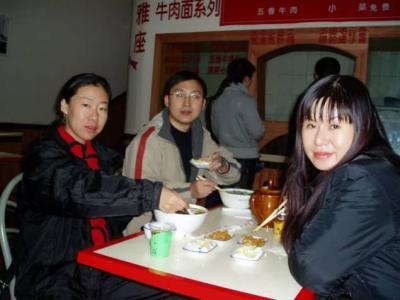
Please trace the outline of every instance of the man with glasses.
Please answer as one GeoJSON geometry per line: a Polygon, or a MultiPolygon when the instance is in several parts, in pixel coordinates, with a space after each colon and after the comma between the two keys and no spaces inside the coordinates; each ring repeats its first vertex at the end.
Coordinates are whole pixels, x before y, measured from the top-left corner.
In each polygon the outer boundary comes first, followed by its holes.
{"type": "MultiPolygon", "coordinates": [[[[203,126],[199,116],[204,109],[206,102],[205,98],[207,91],[205,82],[195,73],[187,71],[182,71],[173,75],[166,81],[163,92],[163,98],[166,108],[152,119],[137,135],[127,147],[123,169],[123,174],[134,179],[146,179],[162,182],[165,186],[175,190],[189,203],[194,203],[199,199],[204,199],[214,192],[217,185],[232,185],[240,179],[240,164],[235,160],[230,152],[213,141],[209,133],[203,126]],[[191,159],[208,161],[207,168],[199,169],[190,164],[191,159]],[[195,180],[198,175],[204,176],[207,180],[195,180]]],[[[142,225],[151,219],[151,215],[147,214],[133,219],[126,229],[128,233],[138,231],[142,225]]]]}

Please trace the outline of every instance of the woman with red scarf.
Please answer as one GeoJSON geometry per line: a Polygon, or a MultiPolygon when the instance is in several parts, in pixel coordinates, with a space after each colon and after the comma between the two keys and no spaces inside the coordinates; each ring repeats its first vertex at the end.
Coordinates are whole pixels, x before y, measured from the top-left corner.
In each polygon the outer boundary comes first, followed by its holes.
{"type": "Polygon", "coordinates": [[[77,75],[68,80],[62,88],[57,99],[57,107],[60,111],[60,120],[49,133],[33,143],[26,155],[23,166],[23,179],[18,198],[18,216],[20,227],[20,250],[17,255],[16,293],[17,299],[165,299],[172,296],[151,288],[115,277],[76,263],[77,251],[93,245],[100,245],[119,235],[131,217],[158,208],[167,212],[173,212],[184,208],[186,204],[175,192],[163,187],[161,183],[144,180],[134,180],[114,174],[122,165],[122,160],[117,153],[97,143],[93,140],[103,129],[108,117],[108,107],[111,95],[110,88],[106,80],[98,75],[88,73],[77,75]]]}

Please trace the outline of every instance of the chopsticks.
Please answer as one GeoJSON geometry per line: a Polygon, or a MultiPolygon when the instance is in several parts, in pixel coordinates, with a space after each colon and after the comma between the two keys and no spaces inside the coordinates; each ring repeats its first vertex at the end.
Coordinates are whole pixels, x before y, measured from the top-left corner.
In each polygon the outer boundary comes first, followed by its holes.
{"type": "MultiPolygon", "coordinates": [[[[206,178],[200,175],[195,178],[198,180],[204,180],[202,181],[208,180],[206,178]]],[[[217,186],[214,187],[219,191],[223,190],[217,185],[217,186]]]]}
{"type": "Polygon", "coordinates": [[[274,219],[286,209],[285,206],[287,202],[287,201],[286,197],[283,202],[267,217],[264,221],[253,230],[254,233],[264,226],[274,219]]]}

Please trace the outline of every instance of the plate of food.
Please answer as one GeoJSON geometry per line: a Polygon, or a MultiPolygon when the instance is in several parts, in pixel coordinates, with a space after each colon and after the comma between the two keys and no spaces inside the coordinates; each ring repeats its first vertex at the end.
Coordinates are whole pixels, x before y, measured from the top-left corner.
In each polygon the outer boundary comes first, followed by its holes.
{"type": "Polygon", "coordinates": [[[213,249],[217,247],[217,243],[214,241],[203,238],[199,238],[201,239],[192,239],[187,242],[183,247],[184,250],[186,250],[194,252],[207,253],[213,250],[213,249]]]}
{"type": "Polygon", "coordinates": [[[205,234],[205,238],[218,241],[227,241],[231,240],[234,236],[235,235],[235,231],[241,227],[237,226],[234,226],[236,227],[231,226],[233,227],[222,227],[218,229],[205,234]]]}
{"type": "Polygon", "coordinates": [[[220,241],[227,241],[231,239],[234,235],[235,234],[231,233],[226,229],[220,229],[222,230],[218,230],[208,233],[206,236],[208,239],[220,241]]]}
{"type": "Polygon", "coordinates": [[[208,169],[209,167],[210,162],[205,160],[199,159],[193,159],[193,157],[190,161],[191,164],[197,168],[202,169],[208,169]]]}
{"type": "Polygon", "coordinates": [[[247,246],[259,247],[263,247],[265,245],[266,241],[267,240],[263,238],[258,236],[250,235],[243,235],[241,239],[238,242],[239,244],[247,246]]]}
{"type": "Polygon", "coordinates": [[[232,251],[231,257],[235,258],[235,259],[251,261],[256,261],[260,259],[263,256],[264,252],[261,247],[249,246],[241,246],[233,252],[232,251]]]}

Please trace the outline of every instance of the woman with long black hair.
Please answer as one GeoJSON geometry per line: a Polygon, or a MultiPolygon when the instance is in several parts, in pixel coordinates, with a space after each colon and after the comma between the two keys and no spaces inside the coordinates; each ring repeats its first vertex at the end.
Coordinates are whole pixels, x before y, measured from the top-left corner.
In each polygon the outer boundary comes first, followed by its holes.
{"type": "Polygon", "coordinates": [[[332,75],[320,80],[310,87],[300,103],[297,111],[295,148],[287,173],[287,179],[282,192],[287,198],[287,218],[282,237],[282,242],[289,255],[289,265],[292,275],[302,286],[312,290],[322,299],[399,299],[400,291],[400,159],[393,151],[388,141],[382,124],[365,85],[357,79],[351,76],[332,75]]]}

